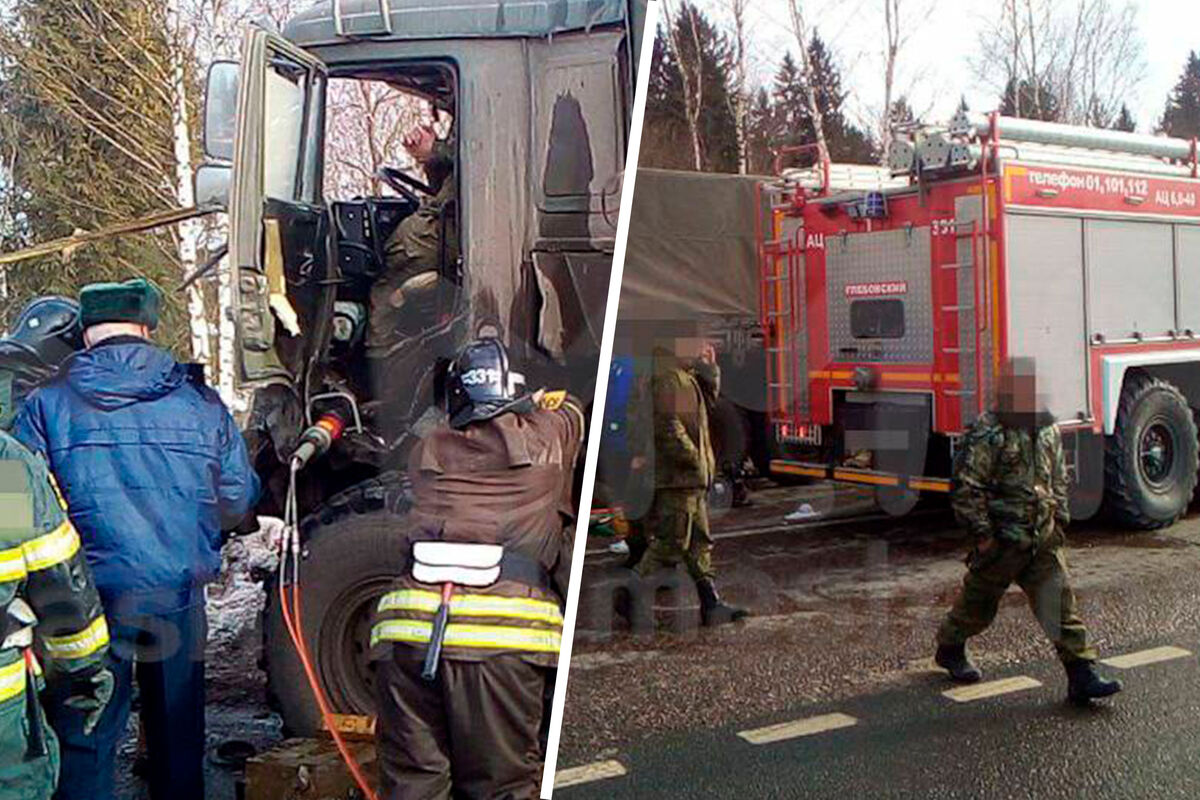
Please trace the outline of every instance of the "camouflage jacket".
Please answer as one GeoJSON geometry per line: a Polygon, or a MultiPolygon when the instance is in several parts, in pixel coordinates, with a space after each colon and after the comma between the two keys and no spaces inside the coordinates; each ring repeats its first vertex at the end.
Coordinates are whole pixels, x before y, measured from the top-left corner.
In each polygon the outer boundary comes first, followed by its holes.
{"type": "Polygon", "coordinates": [[[1025,547],[1061,543],[1063,529],[1069,521],[1067,494],[1068,485],[1061,435],[1056,425],[1040,419],[1029,428],[1009,426],[995,413],[986,413],[967,432],[956,459],[952,504],[958,518],[978,542],[991,537],[1025,547]]]}
{"type": "Polygon", "coordinates": [[[707,489],[715,474],[715,460],[708,420],[705,389],[714,394],[719,386],[719,374],[712,368],[700,378],[691,369],[675,364],[663,366],[656,370],[653,381],[654,435],[655,458],[654,463],[656,488],[707,489]]]}

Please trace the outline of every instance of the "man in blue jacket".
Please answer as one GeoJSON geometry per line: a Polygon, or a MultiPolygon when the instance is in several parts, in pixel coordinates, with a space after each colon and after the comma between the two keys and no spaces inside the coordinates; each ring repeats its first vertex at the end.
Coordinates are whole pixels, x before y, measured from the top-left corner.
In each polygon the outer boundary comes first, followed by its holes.
{"type": "Polygon", "coordinates": [[[29,396],[14,425],[15,437],[43,456],[67,500],[71,520],[79,532],[111,627],[110,667],[116,679],[113,699],[90,737],[83,734],[83,715],[53,701],[51,723],[64,745],[58,799],[107,800],[114,797],[114,758],[128,721],[135,665],[149,757],[151,795],[155,800],[203,798],[204,720],[204,651],[207,632],[203,587],[219,574],[222,531],[234,528],[254,505],[260,487],[242,438],[221,399],[205,385],[200,368],[181,364],[147,340],[158,321],[161,294],[151,282],[137,279],[118,284],[92,284],[81,290],[80,303],[86,349],[70,357],[53,380],[29,396]]]}

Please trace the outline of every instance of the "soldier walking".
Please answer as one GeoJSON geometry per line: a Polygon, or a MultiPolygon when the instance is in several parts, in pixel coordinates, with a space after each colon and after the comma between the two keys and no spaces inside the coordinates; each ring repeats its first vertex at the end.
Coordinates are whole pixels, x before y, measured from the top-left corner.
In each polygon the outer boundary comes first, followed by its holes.
{"type": "Polygon", "coordinates": [[[1069,517],[1067,496],[1068,484],[1061,435],[1051,416],[1039,405],[1033,360],[1013,359],[1002,369],[998,386],[998,411],[982,415],[967,433],[955,465],[954,511],[974,541],[962,590],[938,631],[935,661],[957,682],[970,683],[981,680],[981,672],[969,659],[965,646],[968,638],[984,631],[993,621],[1006,590],[1015,580],[1024,592],[1040,624],[1054,645],[1068,675],[1068,698],[1079,705],[1120,692],[1121,682],[1103,678],[1095,671],[1096,651],[1088,645],[1085,625],[1078,615],[1063,550],[1069,517]]]}
{"type": "Polygon", "coordinates": [[[708,520],[708,492],[715,476],[716,465],[709,426],[707,407],[719,394],[720,372],[711,346],[699,339],[680,339],[671,350],[657,349],[652,383],[654,430],[654,499],[642,525],[650,543],[637,568],[642,577],[683,562],[698,589],[703,625],[718,625],[747,617],[747,610],[725,604],[717,593],[712,558],[713,543],[708,520]]]}

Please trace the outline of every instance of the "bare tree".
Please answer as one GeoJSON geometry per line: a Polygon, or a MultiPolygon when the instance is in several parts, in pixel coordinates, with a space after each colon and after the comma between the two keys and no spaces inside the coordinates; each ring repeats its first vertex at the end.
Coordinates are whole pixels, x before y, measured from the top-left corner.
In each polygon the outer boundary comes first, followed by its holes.
{"type": "Polygon", "coordinates": [[[729,88],[737,142],[737,161],[739,174],[746,174],[748,167],[748,156],[747,133],[749,117],[750,91],[748,84],[748,59],[746,33],[746,12],[749,0],[729,0],[729,7],[733,20],[734,70],[733,85],[729,88]]]}
{"type": "Polygon", "coordinates": [[[920,24],[937,10],[938,0],[927,0],[915,6],[911,0],[883,0],[884,18],[883,81],[884,86],[883,103],[874,122],[880,141],[880,163],[886,166],[892,142],[892,127],[897,122],[894,118],[897,100],[903,98],[907,101],[914,93],[914,84],[925,78],[924,70],[906,74],[910,82],[906,87],[901,84],[901,56],[920,24]]]}
{"type": "Polygon", "coordinates": [[[1138,31],[1138,7],[1132,2],[1119,3],[1114,0],[1076,0],[1070,4],[1055,0],[1004,0],[996,18],[980,32],[981,55],[971,63],[981,81],[1006,96],[1012,114],[1093,126],[1110,126],[1146,76],[1145,47],[1138,31]]]}
{"type": "Polygon", "coordinates": [[[828,156],[829,151],[825,134],[822,114],[818,104],[812,60],[808,47],[810,38],[809,30],[803,6],[803,0],[787,0],[794,35],[797,41],[799,54],[800,77],[803,83],[804,94],[808,113],[812,123],[820,161],[824,161],[828,156]]]}
{"type": "Polygon", "coordinates": [[[693,166],[698,171],[703,170],[704,164],[702,131],[699,122],[704,100],[701,51],[695,8],[688,0],[681,0],[681,13],[687,18],[683,21],[672,9],[669,0],[663,0],[663,13],[673,56],[678,64],[683,94],[685,114],[693,150],[693,166]],[[681,23],[687,25],[691,42],[692,64],[688,64],[684,54],[681,23]]]}
{"type": "Polygon", "coordinates": [[[402,145],[403,135],[419,124],[433,122],[431,106],[428,102],[378,81],[352,80],[335,80],[330,83],[327,105],[328,113],[325,191],[330,197],[344,198],[382,194],[383,185],[378,176],[378,169],[383,166],[413,167],[412,160],[402,145]]]}
{"type": "MultiPolygon", "coordinates": [[[[188,79],[188,62],[191,57],[190,44],[184,37],[183,16],[181,12],[181,0],[166,0],[166,31],[169,60],[168,66],[172,107],[171,114],[175,164],[175,187],[177,204],[183,209],[195,205],[195,197],[192,179],[194,168],[192,127],[191,123],[192,107],[189,102],[188,79]]],[[[193,359],[203,365],[211,378],[213,371],[213,357],[209,319],[204,296],[200,287],[193,283],[186,291],[192,354],[193,359]]],[[[193,220],[183,222],[174,233],[182,280],[194,272],[197,265],[197,253],[202,230],[199,222],[193,220]]]]}

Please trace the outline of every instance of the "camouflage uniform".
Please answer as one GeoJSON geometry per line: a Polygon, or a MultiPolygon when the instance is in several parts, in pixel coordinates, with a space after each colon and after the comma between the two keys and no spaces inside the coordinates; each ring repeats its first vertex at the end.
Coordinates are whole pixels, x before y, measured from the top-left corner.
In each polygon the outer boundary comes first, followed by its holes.
{"type": "Polygon", "coordinates": [[[1064,529],[1069,521],[1066,469],[1060,432],[1050,420],[1029,415],[1027,424],[1013,424],[1013,420],[991,413],[983,415],[966,435],[955,466],[955,488],[951,500],[958,519],[968,528],[976,544],[967,560],[968,570],[960,595],[937,632],[939,645],[960,645],[989,626],[1009,585],[1018,582],[1063,663],[1096,660],[1096,653],[1087,643],[1086,627],[1078,616],[1066,566],[1064,529]],[[982,551],[979,546],[991,539],[991,545],[982,551]]]}
{"type": "MultiPolygon", "coordinates": [[[[456,190],[453,174],[453,152],[449,143],[439,141],[425,170],[435,194],[423,199],[416,211],[402,220],[385,244],[385,271],[371,289],[368,346],[373,349],[387,348],[403,337],[417,334],[433,322],[432,314],[438,286],[444,208],[455,200],[456,190]],[[421,275],[425,279],[413,281],[421,275]]],[[[447,254],[450,259],[457,258],[457,234],[452,220],[447,220],[448,228],[447,254]]]]}
{"type": "Polygon", "coordinates": [[[647,575],[682,561],[695,581],[712,580],[714,576],[711,557],[713,544],[708,521],[707,492],[715,473],[715,458],[711,440],[706,404],[719,391],[719,372],[715,365],[700,364],[690,369],[680,365],[673,357],[660,360],[652,382],[654,411],[655,492],[651,507],[644,520],[644,529],[650,539],[649,547],[637,568],[640,574],[647,575]]]}

